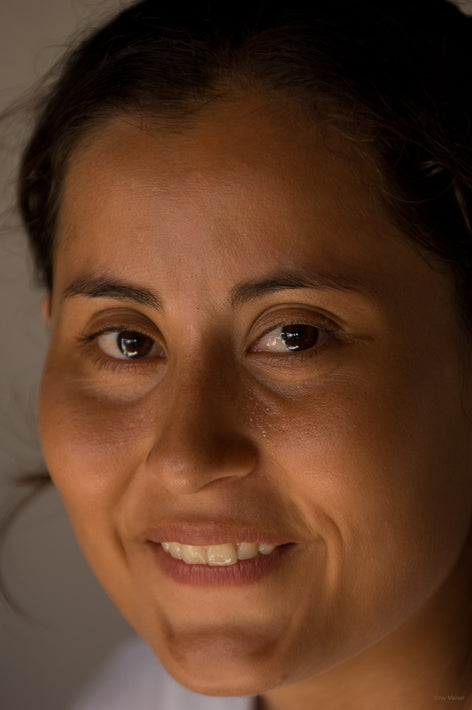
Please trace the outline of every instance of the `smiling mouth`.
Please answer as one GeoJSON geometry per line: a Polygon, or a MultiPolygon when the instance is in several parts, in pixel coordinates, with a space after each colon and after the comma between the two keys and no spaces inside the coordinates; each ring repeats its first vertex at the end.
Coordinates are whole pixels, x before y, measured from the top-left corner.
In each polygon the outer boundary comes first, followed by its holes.
{"type": "Polygon", "coordinates": [[[212,545],[190,545],[177,542],[162,542],[161,545],[164,551],[175,559],[180,560],[189,565],[230,566],[235,564],[240,560],[247,560],[255,558],[259,555],[269,555],[275,550],[276,546],[262,543],[245,542],[239,543],[227,543],[212,545]]]}

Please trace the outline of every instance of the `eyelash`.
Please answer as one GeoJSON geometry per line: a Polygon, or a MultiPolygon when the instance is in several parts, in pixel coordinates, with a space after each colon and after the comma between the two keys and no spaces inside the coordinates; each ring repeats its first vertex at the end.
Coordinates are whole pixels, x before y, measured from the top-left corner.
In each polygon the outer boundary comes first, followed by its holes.
{"type": "Polygon", "coordinates": [[[156,338],[143,330],[129,324],[118,324],[116,323],[104,326],[97,331],[80,335],[78,340],[82,347],[88,349],[91,345],[95,345],[93,352],[95,362],[104,369],[112,371],[128,369],[133,370],[148,365],[150,360],[154,360],[157,358],[147,358],[149,357],[122,359],[109,356],[99,348],[96,344],[100,336],[111,333],[117,333],[128,332],[149,338],[154,342],[158,342],[156,338]]]}
{"type": "MultiPolygon", "coordinates": [[[[284,319],[277,323],[273,324],[269,327],[259,336],[255,342],[257,343],[272,332],[291,325],[300,325],[312,327],[318,330],[322,339],[330,341],[342,341],[339,327],[331,320],[318,313],[314,319],[310,321],[301,317],[284,319]]],[[[266,357],[273,358],[280,362],[282,360],[287,365],[294,361],[303,361],[317,357],[321,348],[329,344],[322,342],[304,350],[297,351],[295,350],[283,352],[253,351],[252,354],[256,356],[261,354],[266,357]]]]}
{"type": "MultiPolygon", "coordinates": [[[[151,335],[143,329],[138,328],[130,324],[109,323],[96,331],[80,335],[78,339],[80,344],[85,348],[89,348],[94,345],[93,352],[96,363],[105,370],[113,371],[134,370],[150,364],[150,361],[155,363],[156,357],[126,358],[114,358],[106,354],[97,344],[99,337],[108,333],[130,332],[150,339],[155,343],[159,342],[154,335],[151,335]]],[[[250,347],[253,347],[274,330],[292,325],[305,325],[318,329],[323,340],[341,341],[339,329],[334,322],[318,313],[312,322],[302,318],[288,318],[272,324],[256,339],[250,347]]],[[[253,351],[249,348],[246,352],[253,356],[263,356],[279,363],[283,361],[285,365],[296,362],[301,362],[318,356],[319,350],[328,343],[317,344],[305,350],[281,352],[259,351],[253,351]]]]}

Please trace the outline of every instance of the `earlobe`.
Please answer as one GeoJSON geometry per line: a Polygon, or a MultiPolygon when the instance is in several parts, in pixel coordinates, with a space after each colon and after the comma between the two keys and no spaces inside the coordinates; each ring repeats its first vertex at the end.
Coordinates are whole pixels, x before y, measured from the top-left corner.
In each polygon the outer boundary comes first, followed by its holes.
{"type": "Polygon", "coordinates": [[[41,301],[41,315],[43,320],[48,327],[50,325],[51,313],[51,297],[50,293],[46,293],[43,297],[41,301]]]}

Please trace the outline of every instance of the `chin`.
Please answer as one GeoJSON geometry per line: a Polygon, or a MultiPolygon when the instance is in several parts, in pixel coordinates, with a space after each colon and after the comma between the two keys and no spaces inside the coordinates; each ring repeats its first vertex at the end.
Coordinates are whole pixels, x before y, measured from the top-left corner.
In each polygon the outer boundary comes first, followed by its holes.
{"type": "Polygon", "coordinates": [[[166,652],[161,648],[156,652],[165,668],[179,683],[193,691],[204,695],[228,697],[233,696],[254,696],[282,684],[286,675],[286,664],[282,662],[278,663],[273,643],[268,647],[261,642],[257,645],[252,638],[248,649],[248,639],[235,635],[223,639],[207,638],[180,638],[167,647],[166,652]],[[284,667],[284,672],[280,672],[280,667],[284,667]]]}

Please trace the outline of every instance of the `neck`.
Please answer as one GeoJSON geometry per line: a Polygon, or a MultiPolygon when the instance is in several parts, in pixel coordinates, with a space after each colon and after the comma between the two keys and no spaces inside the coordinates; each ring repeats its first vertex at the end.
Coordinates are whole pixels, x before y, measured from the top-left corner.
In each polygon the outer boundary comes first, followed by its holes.
{"type": "Polygon", "coordinates": [[[460,561],[448,579],[429,602],[400,628],[374,646],[323,674],[298,683],[271,690],[261,698],[260,707],[264,710],[305,710],[309,708],[327,710],[368,710],[380,708],[384,710],[433,710],[442,706],[453,707],[457,710],[472,710],[472,601],[470,577],[472,566],[472,547],[469,543],[460,561]]]}

